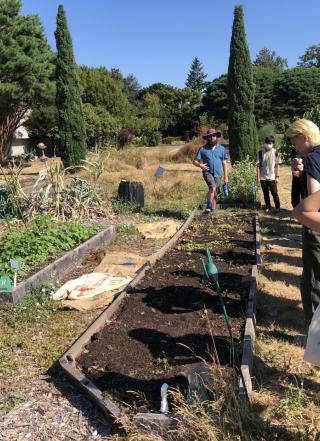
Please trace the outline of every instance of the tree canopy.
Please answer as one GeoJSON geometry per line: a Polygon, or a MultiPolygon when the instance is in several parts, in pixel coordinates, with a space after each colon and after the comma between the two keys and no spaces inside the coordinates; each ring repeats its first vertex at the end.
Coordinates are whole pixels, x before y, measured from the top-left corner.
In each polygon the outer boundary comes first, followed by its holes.
{"type": "Polygon", "coordinates": [[[8,155],[14,133],[31,111],[41,105],[48,99],[48,95],[52,89],[53,55],[45,37],[42,25],[38,16],[34,15],[20,15],[21,4],[20,0],[1,0],[0,5],[0,122],[0,159],[4,159],[8,155]]]}
{"type": "Polygon", "coordinates": [[[253,64],[260,67],[269,68],[275,71],[280,72],[284,70],[284,69],[288,67],[288,63],[287,59],[281,57],[281,56],[277,55],[275,51],[271,51],[267,48],[262,48],[257,55],[255,60],[253,64]]]}
{"type": "Polygon", "coordinates": [[[203,66],[200,61],[197,57],[195,57],[192,62],[188,76],[185,85],[193,90],[202,91],[205,87],[205,80],[207,76],[204,72],[203,70],[203,66]]]}
{"type": "Polygon", "coordinates": [[[317,45],[312,45],[307,48],[305,53],[301,56],[299,58],[298,66],[309,67],[320,67],[320,44],[315,44],[317,45]]]}

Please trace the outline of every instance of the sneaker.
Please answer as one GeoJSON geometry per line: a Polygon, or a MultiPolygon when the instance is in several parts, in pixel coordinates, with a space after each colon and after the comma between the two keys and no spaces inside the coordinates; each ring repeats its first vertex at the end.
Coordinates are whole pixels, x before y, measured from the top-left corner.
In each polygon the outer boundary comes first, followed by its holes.
{"type": "Polygon", "coordinates": [[[265,211],[267,213],[269,213],[271,210],[272,209],[266,208],[265,211]]]}
{"type": "Polygon", "coordinates": [[[281,209],[279,208],[277,208],[273,211],[275,211],[275,213],[280,213],[281,209]]]}
{"type": "Polygon", "coordinates": [[[212,208],[212,204],[209,200],[207,203],[207,205],[205,211],[209,213],[211,212],[212,208]]]}
{"type": "Polygon", "coordinates": [[[215,215],[216,213],[216,209],[214,208],[212,208],[210,212],[211,215],[215,215]]]}

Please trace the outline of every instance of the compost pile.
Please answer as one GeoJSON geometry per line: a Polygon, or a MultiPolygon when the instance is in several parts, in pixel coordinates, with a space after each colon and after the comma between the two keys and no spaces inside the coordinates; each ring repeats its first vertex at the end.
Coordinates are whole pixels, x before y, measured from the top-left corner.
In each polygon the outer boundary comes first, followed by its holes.
{"type": "Polygon", "coordinates": [[[192,224],[184,233],[177,244],[148,271],[143,279],[123,303],[111,323],[92,337],[91,341],[77,361],[79,367],[87,377],[91,379],[102,392],[118,402],[128,403],[138,410],[146,409],[156,411],[160,410],[160,389],[162,384],[166,383],[185,392],[188,385],[187,372],[202,360],[213,361],[215,349],[220,366],[231,366],[230,338],[217,292],[202,282],[202,274],[200,259],[205,257],[205,249],[209,247],[215,264],[219,271],[219,280],[231,325],[232,332],[235,344],[241,339],[245,318],[246,302],[249,290],[248,276],[255,261],[253,216],[250,212],[240,215],[236,212],[226,211],[215,217],[202,214],[195,218],[192,224]]]}

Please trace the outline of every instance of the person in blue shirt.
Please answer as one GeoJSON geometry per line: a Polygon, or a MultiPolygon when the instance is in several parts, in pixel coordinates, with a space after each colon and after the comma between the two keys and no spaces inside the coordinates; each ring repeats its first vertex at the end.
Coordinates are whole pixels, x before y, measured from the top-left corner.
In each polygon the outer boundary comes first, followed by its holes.
{"type": "Polygon", "coordinates": [[[210,128],[203,137],[207,142],[205,145],[201,146],[194,157],[193,164],[202,170],[204,180],[208,186],[207,203],[206,211],[214,215],[216,209],[217,191],[219,187],[221,178],[222,171],[223,169],[223,183],[227,185],[228,181],[227,153],[224,147],[218,143],[218,138],[221,137],[221,132],[214,128],[210,128]]]}

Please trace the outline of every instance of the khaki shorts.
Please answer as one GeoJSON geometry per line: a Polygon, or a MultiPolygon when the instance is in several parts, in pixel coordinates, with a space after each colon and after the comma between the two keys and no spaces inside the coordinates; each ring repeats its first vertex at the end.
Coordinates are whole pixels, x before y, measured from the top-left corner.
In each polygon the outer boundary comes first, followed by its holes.
{"type": "Polygon", "coordinates": [[[207,171],[204,171],[203,173],[203,177],[209,189],[213,189],[217,190],[219,188],[220,182],[220,177],[214,177],[213,174],[207,171]]]}

